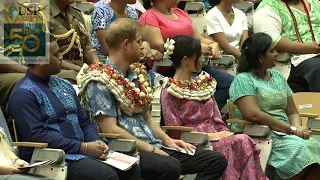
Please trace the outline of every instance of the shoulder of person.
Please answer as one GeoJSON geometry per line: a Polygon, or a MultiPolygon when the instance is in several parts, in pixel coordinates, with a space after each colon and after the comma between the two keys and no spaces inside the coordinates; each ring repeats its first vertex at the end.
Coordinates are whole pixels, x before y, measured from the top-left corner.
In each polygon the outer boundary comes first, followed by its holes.
{"type": "Polygon", "coordinates": [[[51,79],[60,84],[64,86],[65,87],[72,88],[73,90],[73,86],[71,82],[65,79],[58,77],[54,75],[50,77],[52,78],[51,79]]]}
{"type": "Polygon", "coordinates": [[[274,11],[276,9],[280,10],[283,7],[285,7],[285,5],[282,1],[278,0],[263,0],[263,2],[262,0],[256,10],[257,11],[261,9],[267,8],[272,10],[274,11]]]}
{"type": "Polygon", "coordinates": [[[234,81],[252,81],[252,79],[253,75],[249,72],[243,72],[239,73],[235,76],[234,81]]]}
{"type": "Polygon", "coordinates": [[[82,13],[80,9],[74,5],[70,5],[71,9],[75,10],[77,12],[82,13]]]}
{"type": "Polygon", "coordinates": [[[282,73],[279,71],[275,69],[269,69],[271,74],[272,75],[276,75],[274,76],[280,77],[284,79],[285,79],[282,73]]]}
{"type": "Polygon", "coordinates": [[[179,8],[172,8],[172,11],[176,13],[177,14],[187,16],[185,15],[189,16],[187,12],[186,11],[179,8]]]}

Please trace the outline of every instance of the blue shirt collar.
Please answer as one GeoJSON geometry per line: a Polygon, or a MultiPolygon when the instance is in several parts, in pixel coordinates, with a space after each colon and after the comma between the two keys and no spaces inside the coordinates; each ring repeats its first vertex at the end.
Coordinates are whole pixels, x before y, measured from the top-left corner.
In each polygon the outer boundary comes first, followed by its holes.
{"type": "Polygon", "coordinates": [[[46,78],[43,78],[33,73],[28,69],[26,75],[26,77],[34,81],[36,81],[44,84],[48,84],[49,80],[50,80],[50,76],[46,78]]]}
{"type": "MultiPolygon", "coordinates": [[[[134,70],[130,67],[129,66],[127,73],[127,77],[129,80],[131,82],[137,79],[137,75],[134,70]]],[[[119,68],[115,65],[109,57],[107,57],[105,63],[110,65],[111,66],[116,70],[117,70],[119,74],[123,75],[123,74],[119,68]]]]}

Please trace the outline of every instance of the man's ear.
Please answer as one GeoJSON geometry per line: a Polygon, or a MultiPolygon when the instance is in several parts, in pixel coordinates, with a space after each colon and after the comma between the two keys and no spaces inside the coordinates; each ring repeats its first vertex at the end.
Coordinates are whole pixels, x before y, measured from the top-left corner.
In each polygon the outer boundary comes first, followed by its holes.
{"type": "Polygon", "coordinates": [[[129,48],[129,43],[128,39],[125,39],[122,44],[122,47],[126,49],[127,51],[130,47],[129,48]]]}

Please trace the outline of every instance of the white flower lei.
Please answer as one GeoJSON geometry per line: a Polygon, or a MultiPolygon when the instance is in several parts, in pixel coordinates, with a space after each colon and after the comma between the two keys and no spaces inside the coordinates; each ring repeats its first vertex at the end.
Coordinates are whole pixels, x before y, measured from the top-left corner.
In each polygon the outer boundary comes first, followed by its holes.
{"type": "Polygon", "coordinates": [[[135,113],[140,113],[144,111],[148,108],[151,102],[153,97],[152,95],[153,91],[151,87],[151,79],[144,65],[140,63],[136,63],[129,66],[138,74],[138,89],[135,84],[136,83],[131,82],[111,66],[107,64],[97,63],[90,66],[84,64],[77,77],[77,81],[79,88],[79,94],[82,95],[82,103],[86,103],[85,102],[84,94],[87,86],[90,81],[97,81],[104,84],[114,95],[120,105],[120,107],[127,115],[131,116],[135,113]]]}

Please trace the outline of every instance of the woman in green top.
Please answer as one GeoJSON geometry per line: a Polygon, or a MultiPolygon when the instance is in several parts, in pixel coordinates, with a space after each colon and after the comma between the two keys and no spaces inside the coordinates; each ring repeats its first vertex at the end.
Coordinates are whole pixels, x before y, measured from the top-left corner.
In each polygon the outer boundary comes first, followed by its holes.
{"type": "Polygon", "coordinates": [[[292,92],[285,79],[281,73],[271,68],[275,66],[275,60],[278,53],[275,49],[271,37],[263,33],[258,33],[249,37],[244,43],[242,47],[241,57],[238,68],[239,73],[234,80],[230,88],[230,96],[232,100],[237,106],[236,115],[238,119],[245,119],[253,122],[257,124],[268,125],[271,129],[272,149],[268,164],[274,167],[278,175],[283,179],[319,179],[320,175],[320,143],[314,139],[310,137],[310,131],[306,127],[301,125],[301,120],[292,97],[292,92]]]}
{"type": "Polygon", "coordinates": [[[271,36],[275,45],[275,50],[291,54],[291,62],[292,64],[290,74],[292,76],[303,76],[308,82],[312,92],[320,92],[320,84],[318,78],[320,75],[320,45],[319,47],[320,39],[320,0],[262,0],[255,12],[253,18],[253,27],[255,33],[259,32],[263,32],[271,36]]]}

